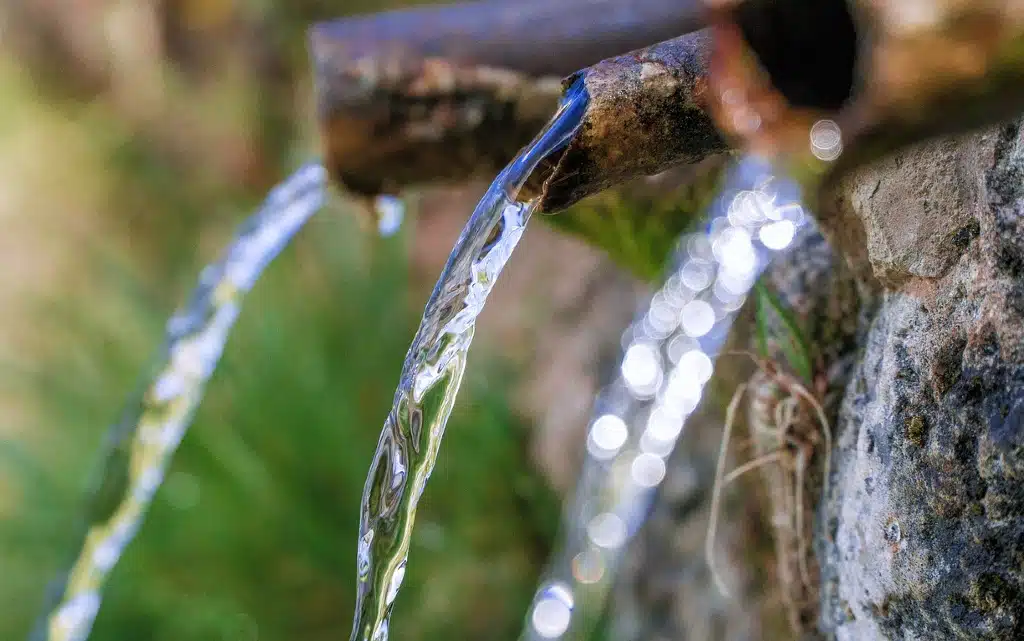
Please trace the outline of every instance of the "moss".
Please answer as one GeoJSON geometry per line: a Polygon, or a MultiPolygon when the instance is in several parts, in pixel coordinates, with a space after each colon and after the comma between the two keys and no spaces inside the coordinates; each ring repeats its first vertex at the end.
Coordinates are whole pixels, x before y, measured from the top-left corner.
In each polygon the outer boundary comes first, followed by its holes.
{"type": "Polygon", "coordinates": [[[981,611],[988,613],[1015,602],[1019,602],[1022,597],[1006,580],[996,573],[986,573],[979,576],[972,585],[969,597],[972,603],[981,611]]]}
{"type": "Polygon", "coordinates": [[[543,220],[558,230],[571,234],[604,251],[618,264],[642,280],[654,282],[661,278],[676,247],[676,240],[680,234],[691,231],[703,220],[704,213],[721,186],[721,173],[709,169],[693,178],[682,180],[674,188],[653,187],[642,180],[619,189],[590,197],[561,213],[542,216],[543,220]]]}
{"type": "Polygon", "coordinates": [[[927,427],[924,417],[919,415],[914,415],[907,421],[906,430],[906,437],[911,443],[918,447],[924,447],[927,434],[927,427]]]}
{"type": "Polygon", "coordinates": [[[963,251],[969,246],[970,242],[980,234],[980,224],[976,219],[967,225],[958,230],[952,237],[952,241],[954,245],[958,250],[963,251]]]}
{"type": "MultiPolygon", "coordinates": [[[[240,639],[256,628],[262,641],[335,639],[351,622],[355,584],[355,544],[364,478],[418,312],[405,302],[407,270],[401,238],[379,243],[371,256],[346,217],[321,218],[271,268],[250,297],[207,395],[139,534],[114,572],[92,637],[98,640],[240,639]]],[[[392,630],[397,638],[423,641],[458,638],[505,639],[515,636],[552,541],[559,511],[556,498],[529,463],[525,428],[502,394],[515,375],[485,361],[474,364],[451,421],[437,471],[424,495],[404,589],[398,600],[392,630]]],[[[19,496],[13,512],[0,513],[0,639],[22,639],[42,602],[43,589],[67,554],[81,505],[79,488],[106,429],[138,375],[145,354],[158,346],[164,316],[107,280],[110,291],[86,308],[68,300],[43,321],[65,350],[40,367],[44,375],[20,382],[24,393],[41,405],[43,413],[18,467],[11,466],[12,446],[0,443],[0,471],[19,496]],[[94,317],[108,307],[124,311],[108,323],[94,317]]],[[[104,491],[92,510],[109,509],[104,491]]]]}

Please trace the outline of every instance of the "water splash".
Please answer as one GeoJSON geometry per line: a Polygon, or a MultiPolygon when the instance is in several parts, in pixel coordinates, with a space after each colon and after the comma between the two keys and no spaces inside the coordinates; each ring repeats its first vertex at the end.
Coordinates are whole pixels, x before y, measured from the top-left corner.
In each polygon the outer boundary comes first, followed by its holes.
{"type": "Polygon", "coordinates": [[[601,616],[625,546],[642,525],[654,493],[666,474],[666,463],[690,416],[695,411],[737,313],[774,254],[787,248],[809,219],[801,207],[798,185],[774,175],[769,164],[749,157],[734,167],[722,195],[712,204],[705,230],[681,238],[671,274],[624,335],[624,352],[617,378],[599,395],[586,441],[587,455],[573,500],[566,507],[559,546],[528,614],[522,640],[587,639],[601,616]]]}
{"type": "Polygon", "coordinates": [[[263,270],[315,212],[323,206],[328,172],[316,163],[304,166],[270,193],[259,211],[244,223],[222,258],[204,269],[189,303],[170,319],[166,328],[166,345],[153,378],[139,401],[132,404],[109,438],[109,452],[104,464],[99,490],[93,498],[82,548],[66,577],[62,578],[53,608],[49,608],[31,638],[40,641],[84,641],[88,637],[101,603],[101,592],[109,573],[133,538],[202,397],[203,391],[219,360],[245,294],[252,288],[263,270]]]}
{"type": "Polygon", "coordinates": [[[357,558],[358,588],[351,641],[386,641],[390,614],[404,575],[417,505],[435,463],[444,430],[463,375],[467,353],[474,334],[475,323],[496,280],[518,242],[538,201],[518,200],[518,191],[540,161],[563,146],[579,126],[588,100],[582,82],[575,83],[545,130],[500,174],[483,197],[463,231],[426,306],[421,324],[406,357],[393,407],[387,417],[367,479],[362,502],[357,558]]]}

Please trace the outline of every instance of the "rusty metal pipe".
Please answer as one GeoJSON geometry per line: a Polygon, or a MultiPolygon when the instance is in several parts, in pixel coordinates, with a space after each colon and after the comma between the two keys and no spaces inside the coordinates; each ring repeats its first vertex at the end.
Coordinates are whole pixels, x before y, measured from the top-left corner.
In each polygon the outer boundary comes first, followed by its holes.
{"type": "Polygon", "coordinates": [[[337,182],[359,194],[393,193],[405,186],[428,182],[461,182],[470,178],[494,175],[544,124],[556,105],[561,91],[559,78],[605,57],[687,31],[702,22],[703,10],[700,0],[566,0],[489,1],[411,9],[317,24],[310,31],[310,45],[326,162],[337,182]]]}
{"type": "Polygon", "coordinates": [[[725,140],[719,135],[706,104],[708,89],[707,71],[711,52],[711,33],[700,31],[600,62],[570,77],[567,82],[581,76],[590,98],[581,129],[561,154],[539,167],[529,184],[538,184],[542,197],[541,211],[554,212],[564,209],[585,197],[636,177],[653,175],[682,164],[695,164],[728,150],[725,140]]]}
{"type": "MultiPolygon", "coordinates": [[[[614,184],[721,153],[730,146],[799,159],[818,186],[882,156],[928,138],[993,123],[1024,110],[1024,7],[1020,0],[936,0],[911,3],[918,13],[902,0],[824,0],[812,5],[798,0],[749,0],[711,13],[712,30],[684,36],[596,64],[580,72],[592,97],[585,124],[562,155],[540,168],[528,185],[544,194],[544,210],[556,211],[614,184]],[[843,153],[822,160],[812,152],[811,127],[826,119],[839,127],[843,153]],[[801,15],[802,24],[819,28],[791,28],[801,15]]],[[[351,188],[371,194],[418,182],[492,175],[543,125],[558,97],[555,83],[520,72],[456,63],[444,58],[425,59],[397,53],[353,60],[348,49],[355,36],[338,37],[338,27],[314,29],[312,40],[328,160],[336,178],[351,188]]]]}
{"type": "Polygon", "coordinates": [[[426,58],[442,58],[457,64],[488,66],[509,69],[531,76],[564,76],[603,59],[701,28],[706,24],[702,0],[530,0],[484,0],[478,2],[410,8],[321,23],[313,27],[311,36],[314,42],[330,41],[349,58],[378,57],[395,52],[426,58]]]}
{"type": "Polygon", "coordinates": [[[587,195],[629,179],[679,164],[692,163],[734,147],[777,158],[808,186],[812,203],[851,171],[891,153],[938,136],[959,133],[996,123],[1024,112],[1024,2],[1020,0],[937,0],[909,3],[899,0],[747,0],[712,13],[712,28],[616,58],[582,70],[592,102],[583,128],[559,160],[560,165],[544,175],[544,209],[556,211],[587,195]]]}

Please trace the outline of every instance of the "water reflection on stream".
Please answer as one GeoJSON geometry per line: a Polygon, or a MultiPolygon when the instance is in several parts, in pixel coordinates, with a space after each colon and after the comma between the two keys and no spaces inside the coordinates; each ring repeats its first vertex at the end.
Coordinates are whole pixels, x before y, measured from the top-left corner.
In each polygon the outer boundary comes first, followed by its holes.
{"type": "Polygon", "coordinates": [[[229,333],[239,315],[241,302],[265,269],[324,202],[328,172],[317,163],[304,166],[271,191],[260,210],[244,222],[220,260],[204,268],[189,303],[172,316],[166,327],[166,343],[140,397],[129,403],[122,418],[108,436],[107,451],[99,481],[86,516],[86,531],[69,571],[54,583],[51,600],[31,637],[32,641],[85,641],[99,610],[106,579],[139,529],[176,449],[186,432],[226,344],[229,333]]]}
{"type": "Polygon", "coordinates": [[[546,639],[587,639],[598,623],[626,545],[645,520],[652,498],[667,473],[666,464],[691,414],[696,410],[735,318],[757,280],[775,254],[789,247],[800,228],[809,223],[796,184],[773,175],[770,165],[748,157],[733,167],[725,189],[710,209],[704,230],[682,237],[668,277],[626,333],[618,376],[598,396],[586,441],[587,454],[573,499],[566,506],[558,547],[527,616],[522,641],[546,639]]]}
{"type": "Polygon", "coordinates": [[[422,321],[406,357],[393,406],[385,422],[367,479],[362,502],[357,558],[358,586],[356,609],[351,637],[352,641],[383,641],[388,638],[389,617],[404,576],[417,505],[432,471],[465,368],[467,355],[475,330],[475,324],[498,277],[518,243],[539,200],[518,200],[520,188],[541,160],[561,148],[579,127],[588,99],[581,81],[570,89],[549,124],[492,183],[461,234],[425,308],[422,321]]]}

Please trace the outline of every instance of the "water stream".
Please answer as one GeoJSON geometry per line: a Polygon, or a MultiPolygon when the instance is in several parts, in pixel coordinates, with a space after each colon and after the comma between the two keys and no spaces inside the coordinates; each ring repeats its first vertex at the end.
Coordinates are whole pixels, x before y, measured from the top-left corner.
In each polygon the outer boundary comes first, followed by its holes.
{"type": "Polygon", "coordinates": [[[445,427],[460,384],[475,327],[475,323],[496,280],[514,250],[538,201],[519,200],[519,189],[541,160],[561,148],[579,126],[588,100],[582,81],[567,91],[559,109],[547,126],[492,183],[462,232],[433,291],[405,361],[392,408],[386,420],[367,479],[362,501],[357,557],[358,589],[351,641],[385,641],[388,636],[389,617],[404,576],[417,504],[434,466],[445,427]]]}
{"type": "Polygon", "coordinates": [[[726,340],[734,318],[774,254],[787,248],[808,218],[801,206],[797,184],[775,177],[768,164],[748,157],[733,168],[725,189],[711,207],[705,230],[681,238],[669,277],[627,331],[618,377],[599,394],[586,441],[587,454],[573,500],[567,504],[558,548],[529,611],[521,640],[560,639],[587,639],[601,617],[622,553],[645,519],[653,494],[666,474],[666,463],[713,373],[714,362],[726,340]]]}
{"type": "Polygon", "coordinates": [[[91,499],[86,532],[80,549],[66,576],[62,576],[53,591],[53,599],[30,638],[37,641],[84,641],[88,637],[101,603],[101,592],[109,574],[136,533],[202,397],[204,388],[219,360],[245,294],[253,287],[261,273],[324,202],[327,179],[326,170],[317,164],[304,166],[270,193],[259,211],[244,223],[220,260],[204,268],[190,301],[169,320],[166,329],[166,343],[143,394],[126,411],[109,436],[99,486],[91,499]]]}
{"type": "MultiPolygon", "coordinates": [[[[599,396],[586,441],[587,456],[574,498],[567,504],[559,547],[530,609],[522,640],[587,638],[600,616],[624,548],[643,522],[653,495],[666,473],[666,462],[690,415],[695,411],[737,312],[774,253],[786,249],[807,220],[795,184],[775,177],[767,164],[748,157],[733,169],[727,188],[712,206],[705,231],[682,238],[669,277],[627,332],[618,377],[599,396]]],[[[351,641],[387,641],[390,615],[404,576],[417,505],[432,471],[465,368],[476,321],[498,277],[520,239],[538,201],[519,198],[520,189],[539,162],[562,147],[579,127],[588,101],[582,81],[570,89],[549,125],[496,178],[467,222],[426,305],[422,321],[407,354],[391,411],[386,418],[363,492],[357,553],[358,589],[351,641]]],[[[91,505],[80,553],[53,593],[53,600],[30,639],[34,641],[86,641],[99,608],[105,580],[139,527],[221,355],[245,294],[253,287],[260,274],[323,203],[327,179],[325,168],[311,163],[273,190],[260,210],[245,223],[221,259],[204,269],[190,302],[168,321],[166,344],[151,380],[110,436],[100,484],[91,505]]],[[[393,233],[402,221],[400,202],[377,201],[381,234],[393,233]]]]}

